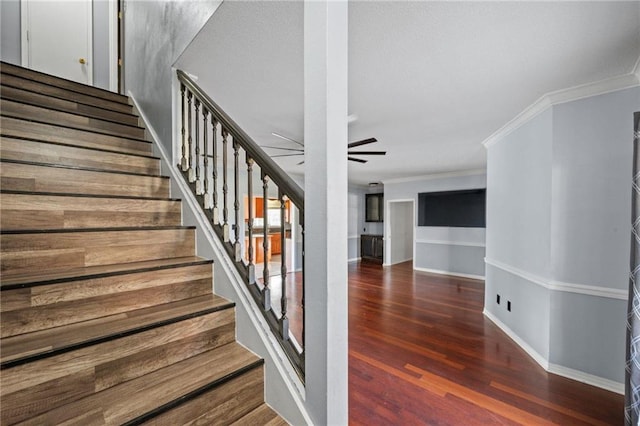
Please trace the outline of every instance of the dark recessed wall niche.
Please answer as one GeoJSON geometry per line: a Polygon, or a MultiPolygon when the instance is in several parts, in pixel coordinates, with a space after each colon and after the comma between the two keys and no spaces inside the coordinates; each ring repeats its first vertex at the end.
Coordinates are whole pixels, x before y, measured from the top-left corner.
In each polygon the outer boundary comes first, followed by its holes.
{"type": "Polygon", "coordinates": [[[451,227],[486,227],[486,189],[473,189],[469,190],[451,191],[423,193],[418,193],[418,226],[451,227]]]}

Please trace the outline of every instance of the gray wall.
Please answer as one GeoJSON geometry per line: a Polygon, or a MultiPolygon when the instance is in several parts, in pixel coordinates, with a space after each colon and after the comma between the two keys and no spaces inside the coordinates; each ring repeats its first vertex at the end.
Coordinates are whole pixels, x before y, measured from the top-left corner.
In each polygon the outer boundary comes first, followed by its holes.
{"type": "MultiPolygon", "coordinates": [[[[109,89],[109,9],[107,0],[93,0],[93,85],[100,88],[109,89]]],[[[0,37],[1,41],[0,60],[21,66],[21,25],[20,0],[1,0],[0,5],[0,37]]]]}
{"type": "Polygon", "coordinates": [[[20,11],[20,0],[2,0],[0,3],[0,39],[1,43],[0,52],[0,60],[18,65],[21,65],[21,54],[20,11]]]}
{"type": "Polygon", "coordinates": [[[487,207],[486,256],[488,262],[486,266],[485,309],[509,327],[544,359],[549,358],[549,326],[550,298],[547,289],[502,269],[496,268],[493,264],[502,264],[546,280],[550,277],[551,214],[552,113],[548,109],[507,136],[488,151],[487,186],[487,207]],[[507,312],[507,301],[512,301],[512,312],[507,312]],[[498,306],[495,295],[500,295],[502,303],[498,306]]]}
{"type": "Polygon", "coordinates": [[[172,65],[221,3],[217,0],[199,1],[163,1],[131,1],[126,3],[125,18],[125,35],[126,39],[125,58],[125,79],[126,89],[134,95],[158,134],[161,143],[171,152],[172,138],[172,65]]]}
{"type": "Polygon", "coordinates": [[[548,362],[551,370],[575,376],[586,373],[592,382],[618,388],[624,377],[626,291],[628,275],[631,196],[633,112],[640,109],[640,88],[637,87],[552,106],[488,148],[487,265],[485,309],[514,332],[516,336],[548,362]],[[512,302],[512,313],[495,303],[496,293],[512,302]]]}
{"type": "MultiPolygon", "coordinates": [[[[418,227],[416,216],[414,220],[415,236],[415,249],[414,268],[420,270],[429,270],[449,273],[479,276],[484,276],[485,236],[485,228],[418,227]]],[[[467,175],[436,176],[421,178],[411,181],[394,182],[390,181],[385,182],[384,190],[385,194],[385,213],[388,202],[395,200],[414,200],[417,213],[418,199],[418,194],[423,192],[486,188],[486,176],[482,173],[467,175]]]]}

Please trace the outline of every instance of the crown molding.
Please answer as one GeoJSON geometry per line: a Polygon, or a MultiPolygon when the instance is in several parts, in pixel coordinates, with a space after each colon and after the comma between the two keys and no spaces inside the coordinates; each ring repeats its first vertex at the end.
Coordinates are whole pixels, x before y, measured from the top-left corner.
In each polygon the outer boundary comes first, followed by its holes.
{"type": "Polygon", "coordinates": [[[438,173],[408,177],[399,178],[395,178],[381,181],[384,185],[389,184],[405,183],[417,181],[428,180],[440,179],[447,178],[480,175],[486,176],[486,169],[482,169],[475,169],[447,172],[438,173]]]}
{"type": "Polygon", "coordinates": [[[640,57],[632,72],[624,75],[568,88],[548,93],[544,95],[483,141],[482,144],[487,149],[533,118],[552,106],[585,98],[617,91],[638,86],[640,83],[640,57]]]}

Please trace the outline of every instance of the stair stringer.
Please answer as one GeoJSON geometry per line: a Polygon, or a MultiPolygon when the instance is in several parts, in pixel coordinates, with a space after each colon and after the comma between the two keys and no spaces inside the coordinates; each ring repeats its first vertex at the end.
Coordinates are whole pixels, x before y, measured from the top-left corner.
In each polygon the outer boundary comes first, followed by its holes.
{"type": "Polygon", "coordinates": [[[196,255],[213,260],[216,265],[214,269],[214,293],[236,302],[236,340],[265,360],[265,401],[281,416],[292,425],[313,425],[305,405],[305,389],[282,348],[272,334],[269,326],[253,299],[220,241],[213,231],[193,194],[176,167],[172,165],[171,156],[167,153],[156,132],[137,102],[133,94],[129,92],[129,96],[142,124],[146,127],[148,140],[153,143],[154,154],[160,157],[162,174],[170,177],[172,197],[183,199],[182,210],[183,225],[196,226],[196,255]]]}

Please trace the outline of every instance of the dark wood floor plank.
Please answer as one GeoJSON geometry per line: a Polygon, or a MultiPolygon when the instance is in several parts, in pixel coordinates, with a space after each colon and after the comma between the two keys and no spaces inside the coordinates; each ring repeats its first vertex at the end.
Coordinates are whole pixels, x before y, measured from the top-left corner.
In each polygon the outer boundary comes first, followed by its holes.
{"type": "Polygon", "coordinates": [[[349,370],[350,425],[357,425],[457,425],[520,424],[623,425],[623,396],[546,372],[494,324],[483,316],[484,285],[482,281],[431,274],[413,271],[411,262],[388,267],[362,263],[349,264],[349,370]]]}

